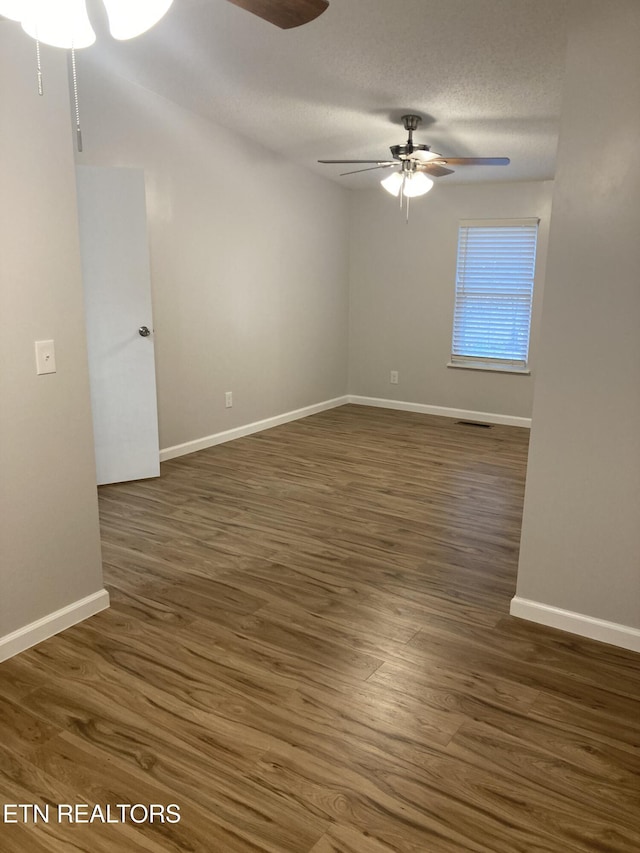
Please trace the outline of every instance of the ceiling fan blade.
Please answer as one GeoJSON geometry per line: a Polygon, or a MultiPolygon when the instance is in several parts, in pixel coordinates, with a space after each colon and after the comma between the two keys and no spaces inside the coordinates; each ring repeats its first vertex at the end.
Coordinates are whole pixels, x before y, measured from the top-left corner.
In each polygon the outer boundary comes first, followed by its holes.
{"type": "Polygon", "coordinates": [[[328,164],[375,164],[379,166],[399,164],[399,161],[379,160],[318,160],[319,163],[328,164]]]}
{"type": "Polygon", "coordinates": [[[406,155],[406,159],[414,160],[424,164],[434,160],[438,160],[442,159],[442,155],[438,154],[437,152],[433,152],[429,150],[417,149],[410,154],[406,155]]]}
{"type": "Polygon", "coordinates": [[[422,163],[417,166],[417,170],[428,174],[435,177],[440,177],[452,174],[454,170],[446,168],[438,163],[422,163]]]}
{"type": "Polygon", "coordinates": [[[505,157],[464,157],[460,158],[443,156],[438,162],[440,162],[445,165],[459,166],[470,165],[503,166],[510,165],[510,159],[505,157]]]}
{"type": "Polygon", "coordinates": [[[235,5],[283,29],[287,29],[297,27],[312,21],[324,12],[329,6],[328,0],[227,0],[235,5]]]}
{"type": "Polygon", "coordinates": [[[368,167],[369,168],[355,170],[339,174],[342,176],[354,174],[369,171],[388,168],[397,164],[395,163],[385,163],[376,166],[368,167]]]}

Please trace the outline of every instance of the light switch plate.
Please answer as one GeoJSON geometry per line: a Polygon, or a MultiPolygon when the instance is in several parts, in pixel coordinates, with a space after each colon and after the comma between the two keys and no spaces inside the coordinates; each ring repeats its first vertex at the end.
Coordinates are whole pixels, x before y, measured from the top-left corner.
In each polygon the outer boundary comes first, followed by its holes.
{"type": "Polygon", "coordinates": [[[53,340],[35,341],[36,365],[36,370],[38,375],[56,373],[55,349],[53,340]]]}

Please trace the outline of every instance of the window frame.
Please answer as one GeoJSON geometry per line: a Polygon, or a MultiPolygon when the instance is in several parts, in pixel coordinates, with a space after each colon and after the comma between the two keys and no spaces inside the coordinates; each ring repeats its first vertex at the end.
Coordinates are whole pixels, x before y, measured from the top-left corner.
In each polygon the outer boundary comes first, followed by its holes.
{"type": "Polygon", "coordinates": [[[540,219],[536,217],[525,218],[460,220],[458,227],[452,332],[451,337],[451,354],[447,367],[526,375],[530,375],[529,358],[532,319],[536,277],[540,219]],[[529,292],[529,316],[527,332],[527,347],[525,359],[507,358],[497,356],[454,353],[456,334],[460,321],[459,313],[461,302],[461,286],[465,277],[461,274],[462,242],[467,239],[465,229],[476,228],[512,228],[520,226],[530,228],[535,227],[535,238],[533,244],[533,255],[531,281],[529,292]]]}

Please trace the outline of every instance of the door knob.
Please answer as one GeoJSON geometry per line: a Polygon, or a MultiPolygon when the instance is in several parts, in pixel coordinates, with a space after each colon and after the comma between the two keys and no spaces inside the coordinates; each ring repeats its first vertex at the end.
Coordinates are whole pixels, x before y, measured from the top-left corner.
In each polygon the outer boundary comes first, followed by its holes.
{"type": "Polygon", "coordinates": [[[151,335],[151,333],[150,329],[146,326],[141,326],[138,330],[140,336],[146,337],[151,335]]]}

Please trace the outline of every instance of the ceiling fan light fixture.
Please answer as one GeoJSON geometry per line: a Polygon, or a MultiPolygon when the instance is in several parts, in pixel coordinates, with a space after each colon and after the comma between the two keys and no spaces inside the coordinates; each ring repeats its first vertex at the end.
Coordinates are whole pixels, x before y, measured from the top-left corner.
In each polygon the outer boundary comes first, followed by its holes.
{"type": "Polygon", "coordinates": [[[127,40],[140,35],[155,25],[166,13],[172,4],[173,0],[138,0],[134,2],[130,0],[103,0],[108,16],[110,32],[115,39],[122,40],[127,40]]]}
{"type": "Polygon", "coordinates": [[[383,188],[392,195],[396,197],[398,196],[402,187],[404,179],[402,173],[398,171],[394,171],[392,174],[380,181],[383,188]]]}
{"type": "Polygon", "coordinates": [[[14,21],[20,22],[24,12],[24,0],[0,0],[0,15],[14,21]]]}
{"type": "Polygon", "coordinates": [[[95,42],[96,36],[88,17],[85,0],[58,0],[54,3],[49,0],[23,0],[20,18],[23,30],[31,37],[51,46],[69,49],[73,48],[77,49],[87,47],[95,42]]]}
{"type": "MultiPolygon", "coordinates": [[[[12,20],[21,22],[23,30],[31,37],[51,46],[67,49],[78,49],[88,47],[96,41],[96,35],[89,19],[85,0],[10,0],[0,0],[0,14],[12,20]]],[[[103,0],[107,13],[110,31],[113,37],[119,40],[131,39],[147,31],[161,19],[172,5],[173,0],[103,0]]]]}
{"type": "Polygon", "coordinates": [[[434,183],[431,179],[421,172],[410,172],[405,175],[403,193],[407,198],[411,198],[421,196],[427,193],[432,188],[434,183]]]}

